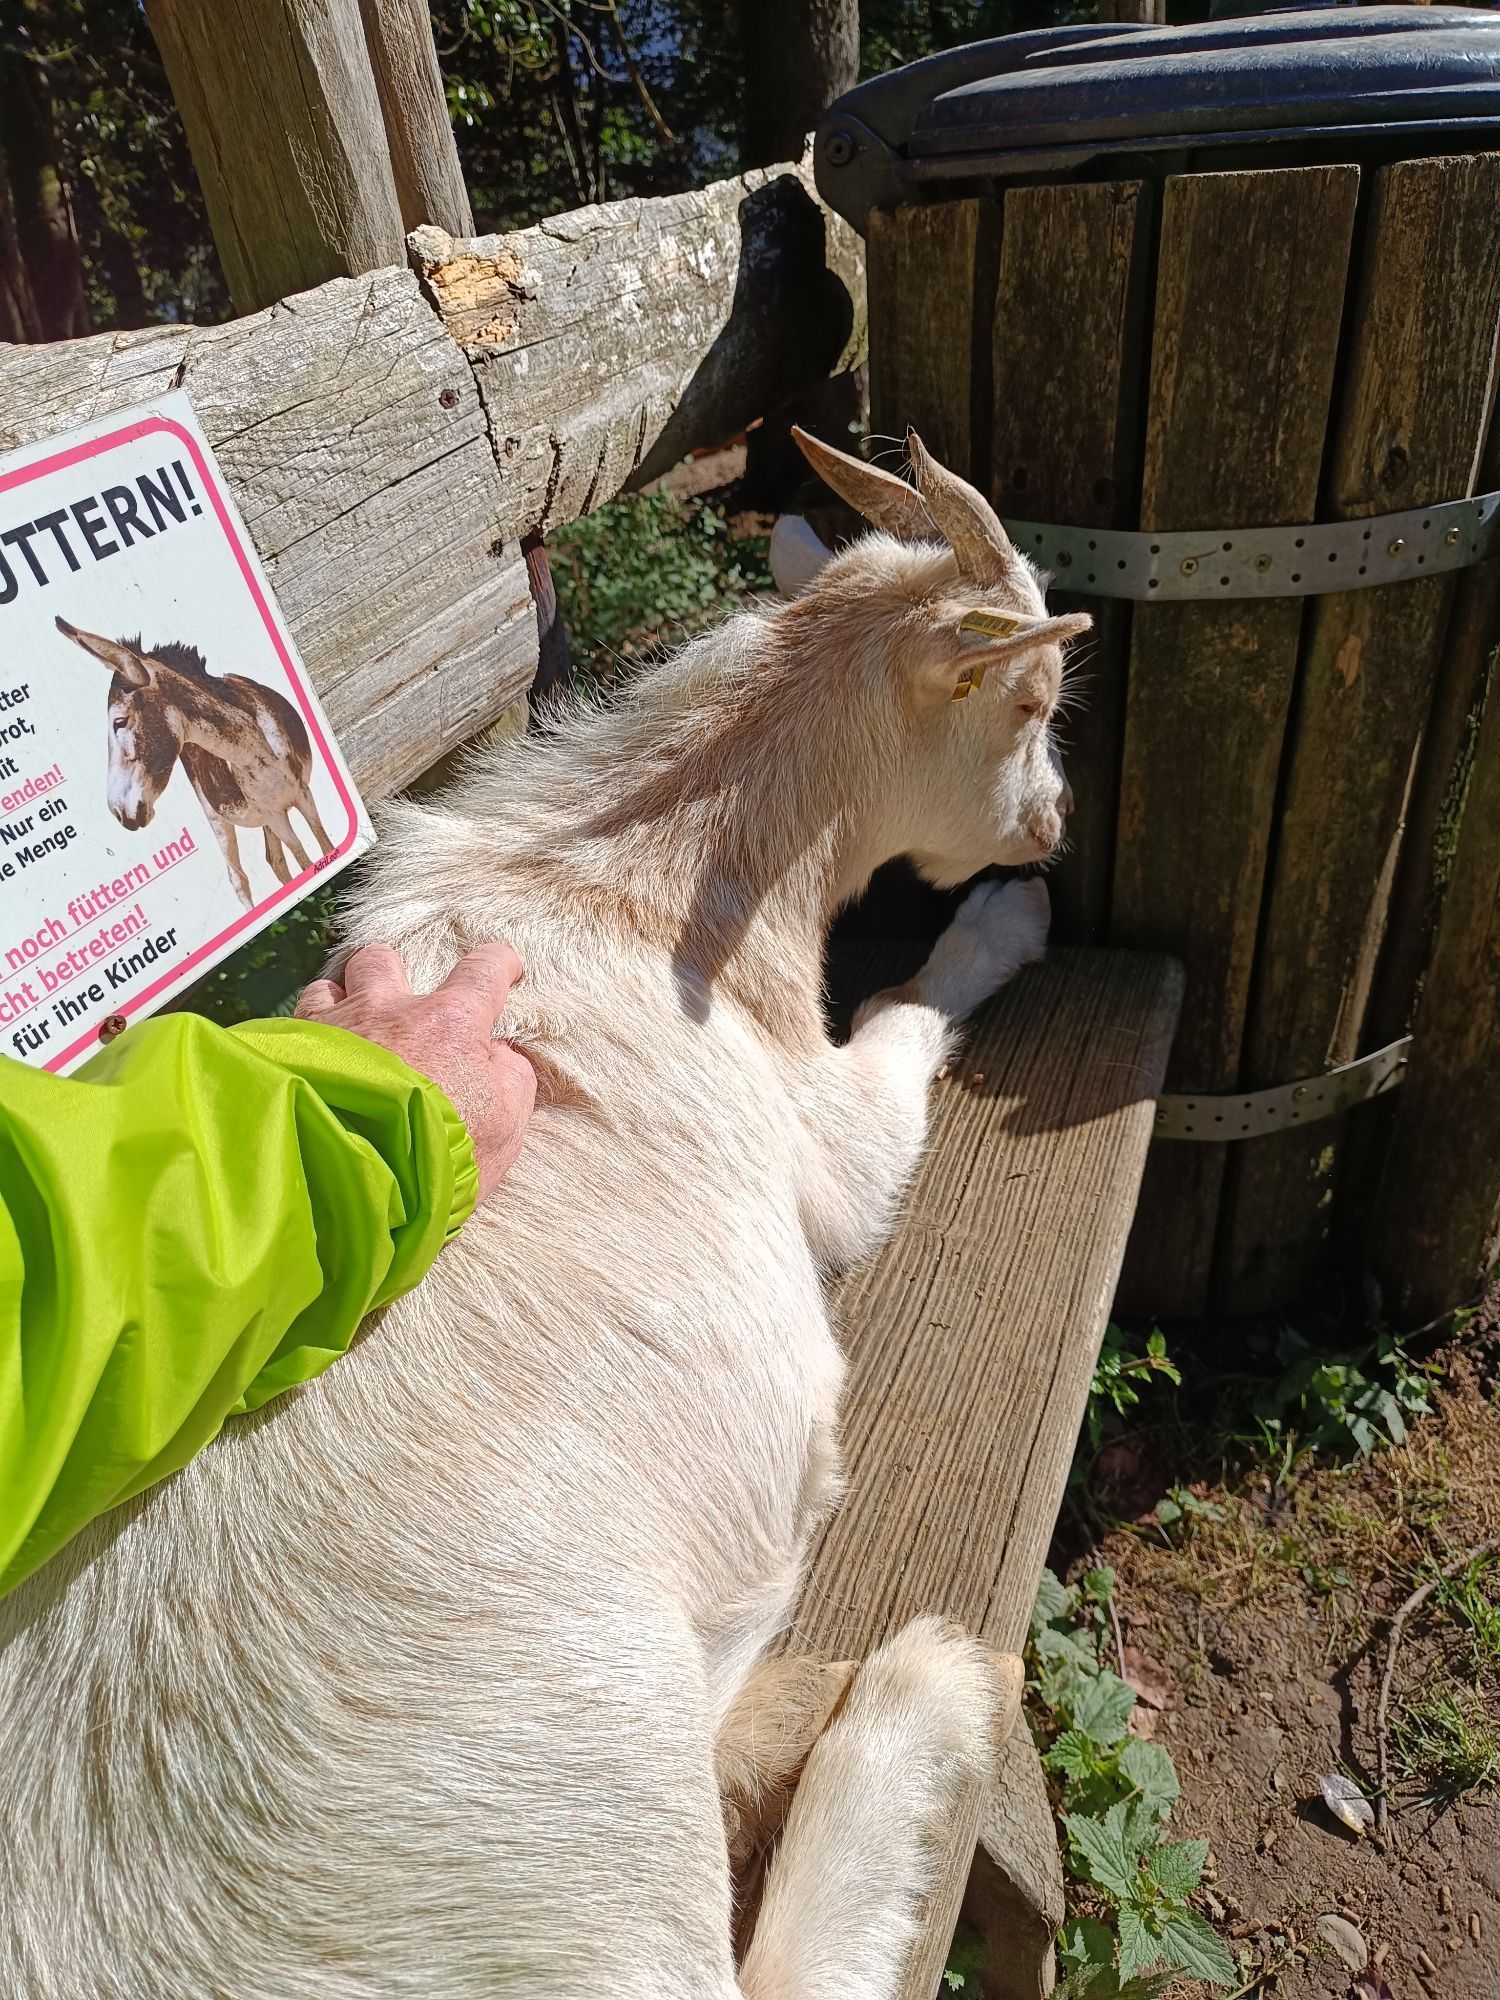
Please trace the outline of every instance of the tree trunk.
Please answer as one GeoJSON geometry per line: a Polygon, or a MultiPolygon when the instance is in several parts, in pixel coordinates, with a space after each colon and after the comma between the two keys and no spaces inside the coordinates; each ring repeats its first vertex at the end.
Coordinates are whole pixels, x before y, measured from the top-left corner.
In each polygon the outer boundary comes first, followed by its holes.
{"type": "Polygon", "coordinates": [[[9,339],[46,340],[75,338],[90,331],[81,259],[57,133],[55,111],[43,69],[17,49],[0,49],[0,172],[6,184],[0,191],[0,334],[9,339]]]}
{"type": "Polygon", "coordinates": [[[768,165],[801,157],[807,137],[830,104],[857,81],[859,61],[859,0],[740,0],[740,27],[745,67],[745,109],[744,166],[768,165]]]}

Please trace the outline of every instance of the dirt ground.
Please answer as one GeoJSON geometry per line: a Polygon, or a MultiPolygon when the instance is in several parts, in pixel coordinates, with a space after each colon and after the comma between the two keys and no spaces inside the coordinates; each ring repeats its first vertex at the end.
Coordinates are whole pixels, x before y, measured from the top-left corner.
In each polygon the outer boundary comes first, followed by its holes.
{"type": "MultiPolygon", "coordinates": [[[[1104,1447],[1089,1484],[1095,1504],[1132,1524],[1102,1535],[1065,1516],[1057,1556],[1113,1566],[1127,1676],[1138,1686],[1140,1728],[1173,1751],[1182,1787],[1176,1837],[1208,1835],[1212,1858],[1199,1905],[1233,1943],[1247,1942],[1267,1977],[1244,1990],[1290,2000],[1456,2000],[1500,2000],[1500,1791],[1478,1792],[1442,1806],[1424,1802],[1420,1776],[1396,1783],[1385,1838],[1359,1837],[1339,1826],[1322,1801],[1320,1779],[1340,1772],[1376,1793],[1376,1711],[1392,1613],[1430,1570],[1500,1532],[1500,1334],[1491,1315],[1445,1351],[1436,1414],[1415,1424],[1405,1444],[1352,1467],[1294,1467],[1282,1478],[1264,1460],[1194,1481],[1189,1490],[1223,1512],[1171,1546],[1152,1513],[1168,1485],[1183,1481],[1182,1442],[1137,1429],[1104,1447]],[[1329,1913],[1352,1922],[1370,1951],[1369,1967],[1358,1976],[1319,1938],[1318,1920],[1329,1913]]],[[[1450,1611],[1428,1607],[1412,1616],[1399,1655],[1391,1712],[1398,1725],[1410,1702],[1452,1680],[1478,1687],[1491,1724],[1500,1724],[1495,1662],[1480,1662],[1450,1611]]],[[[1485,1584],[1500,1594],[1500,1569],[1485,1584]]]]}

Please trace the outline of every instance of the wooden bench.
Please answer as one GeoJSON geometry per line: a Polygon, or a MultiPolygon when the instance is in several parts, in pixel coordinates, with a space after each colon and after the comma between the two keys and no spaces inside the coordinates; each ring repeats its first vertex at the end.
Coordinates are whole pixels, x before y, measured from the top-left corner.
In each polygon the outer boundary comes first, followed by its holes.
{"type": "MultiPolygon", "coordinates": [[[[915,1615],[943,1611],[1005,1654],[1022,1650],[1120,1267],[1181,998],[1181,969],[1169,959],[1118,951],[1060,950],[1024,973],[984,1012],[947,1078],[936,1085],[930,1145],[897,1233],[877,1256],[840,1285],[836,1308],[852,1363],[843,1433],[848,1495],[821,1537],[790,1645],[795,1652],[858,1660],[915,1615]]],[[[1051,1990],[1053,1938],[1062,1914],[1061,1863],[1037,1754],[1019,1717],[1006,1741],[993,1797],[972,1797],[956,1820],[902,2000],[933,2000],[967,1886],[969,1915],[986,1939],[985,2000],[1030,2000],[1051,1990]]]]}

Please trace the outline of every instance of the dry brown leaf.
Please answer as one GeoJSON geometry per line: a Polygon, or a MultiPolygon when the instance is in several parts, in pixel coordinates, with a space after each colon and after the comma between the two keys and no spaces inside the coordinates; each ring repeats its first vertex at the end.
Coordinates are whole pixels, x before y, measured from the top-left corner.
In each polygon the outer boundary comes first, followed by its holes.
{"type": "Polygon", "coordinates": [[[1175,1678],[1166,1667],[1131,1644],[1123,1649],[1124,1678],[1142,1703],[1153,1710],[1164,1711],[1174,1707],[1178,1690],[1175,1678]]]}

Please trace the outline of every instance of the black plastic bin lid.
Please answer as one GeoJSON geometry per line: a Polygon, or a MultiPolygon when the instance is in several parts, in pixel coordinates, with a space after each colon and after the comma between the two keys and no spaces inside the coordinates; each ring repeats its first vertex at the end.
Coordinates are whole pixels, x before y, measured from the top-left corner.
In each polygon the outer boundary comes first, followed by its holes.
{"type": "Polygon", "coordinates": [[[869,81],[839,99],[821,121],[815,139],[816,178],[825,200],[860,228],[871,206],[894,206],[957,189],[953,183],[1072,172],[1106,156],[1195,153],[1214,148],[1400,141],[1403,152],[1500,147],[1500,14],[1460,6],[1303,6],[1173,29],[1117,23],[1056,28],[967,45],[869,81]]]}

